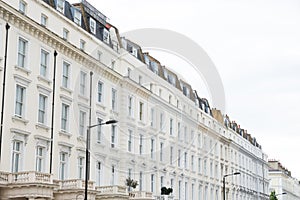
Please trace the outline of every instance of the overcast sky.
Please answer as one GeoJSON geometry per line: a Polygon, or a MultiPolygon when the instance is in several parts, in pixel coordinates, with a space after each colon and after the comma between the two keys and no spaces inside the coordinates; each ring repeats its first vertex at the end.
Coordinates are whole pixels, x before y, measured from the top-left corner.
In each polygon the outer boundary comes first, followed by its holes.
{"type": "MultiPolygon", "coordinates": [[[[150,1],[140,0],[111,0],[107,1],[99,0],[90,0],[88,1],[109,18],[111,23],[119,29],[120,33],[140,28],[159,28],[168,29],[183,34],[193,40],[202,47],[213,61],[222,79],[225,90],[226,100],[226,112],[232,120],[236,121],[253,136],[257,138],[263,149],[268,154],[270,159],[277,159],[287,168],[292,171],[293,176],[300,179],[300,159],[298,155],[300,151],[300,41],[300,0],[188,0],[184,1],[174,0],[154,0],[150,1]]],[[[165,65],[171,67],[175,65],[171,55],[164,55],[158,59],[165,65]]],[[[181,65],[188,64],[181,61],[176,61],[181,65]]],[[[69,2],[79,2],[74,0],[69,2]]],[[[178,66],[184,68],[188,66],[178,66]]]]}

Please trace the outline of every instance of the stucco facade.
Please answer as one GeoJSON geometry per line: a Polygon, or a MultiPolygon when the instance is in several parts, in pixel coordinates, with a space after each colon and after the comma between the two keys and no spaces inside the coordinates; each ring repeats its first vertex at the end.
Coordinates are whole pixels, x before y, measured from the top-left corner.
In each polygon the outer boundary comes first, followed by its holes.
{"type": "Polygon", "coordinates": [[[295,200],[300,199],[300,181],[295,178],[293,178],[291,172],[286,169],[279,161],[274,160],[270,160],[268,161],[270,169],[269,170],[270,187],[270,193],[275,190],[275,195],[276,193],[278,199],[281,200],[295,200]]]}
{"type": "Polygon", "coordinates": [[[1,144],[0,183],[0,199],[83,199],[85,171],[85,140],[87,126],[113,119],[118,120],[117,124],[91,128],[91,135],[89,199],[153,199],[160,194],[161,187],[173,188],[172,199],[199,199],[212,200],[221,199],[222,191],[222,179],[224,175],[240,171],[241,175],[226,178],[226,199],[242,200],[259,199],[268,199],[267,157],[256,140],[217,110],[210,108],[207,100],[196,95],[191,86],[148,54],[143,52],[137,44],[119,36],[117,28],[107,22],[105,16],[85,1],[81,3],[73,5],[61,0],[16,0],[4,1],[0,0],[0,69],[1,93],[3,108],[3,122],[1,144]],[[130,197],[125,182],[129,176],[140,183],[130,197]],[[5,60],[6,32],[8,37],[7,55],[5,60]],[[6,30],[6,23],[11,27],[6,30]]]}

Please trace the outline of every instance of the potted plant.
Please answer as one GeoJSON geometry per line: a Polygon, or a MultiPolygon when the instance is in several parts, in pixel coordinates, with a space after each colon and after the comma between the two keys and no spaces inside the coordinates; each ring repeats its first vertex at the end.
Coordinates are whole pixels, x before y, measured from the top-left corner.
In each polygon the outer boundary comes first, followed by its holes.
{"type": "Polygon", "coordinates": [[[170,195],[173,191],[173,189],[171,188],[162,187],[161,190],[161,195],[170,195]]]}
{"type": "Polygon", "coordinates": [[[125,182],[126,186],[128,186],[129,196],[133,196],[135,194],[130,193],[132,187],[134,190],[138,184],[138,182],[134,180],[129,177],[128,177],[125,182]]]}

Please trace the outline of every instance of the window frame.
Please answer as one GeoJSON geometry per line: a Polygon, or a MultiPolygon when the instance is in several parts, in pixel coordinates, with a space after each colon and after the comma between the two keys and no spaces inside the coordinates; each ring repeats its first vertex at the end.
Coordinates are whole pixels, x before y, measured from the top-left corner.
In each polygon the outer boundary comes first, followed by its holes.
{"type": "Polygon", "coordinates": [[[48,78],[49,61],[50,53],[44,49],[41,49],[40,56],[40,75],[43,77],[48,78]],[[43,60],[43,56],[44,54],[44,58],[43,60]],[[44,73],[42,73],[43,71],[44,69],[44,73]]]}
{"type": "Polygon", "coordinates": [[[24,86],[19,84],[16,84],[16,88],[15,101],[15,108],[14,115],[20,118],[25,118],[25,114],[26,98],[26,89],[28,89],[24,86]],[[19,91],[21,92],[20,95],[21,95],[19,99],[19,91]],[[18,109],[19,107],[20,109],[20,110],[18,109]]]}
{"type": "Polygon", "coordinates": [[[62,74],[62,87],[66,88],[70,88],[70,68],[71,64],[65,61],[63,61],[62,74]]]}
{"type": "Polygon", "coordinates": [[[86,96],[87,92],[86,89],[87,91],[87,73],[83,71],[80,71],[80,81],[79,90],[79,94],[83,96],[86,96]]]}
{"type": "Polygon", "coordinates": [[[89,26],[91,33],[96,34],[96,21],[92,18],[90,16],[89,21],[89,26]]]}
{"type": "Polygon", "coordinates": [[[27,69],[28,67],[27,59],[28,55],[28,48],[29,44],[28,40],[23,37],[20,36],[18,39],[18,44],[17,61],[17,66],[24,69],[27,69]],[[22,43],[23,48],[21,50],[21,41],[22,43]]]}
{"type": "Polygon", "coordinates": [[[39,102],[38,106],[39,104],[38,111],[38,123],[43,124],[47,124],[47,110],[48,96],[43,94],[39,93],[39,102]],[[43,105],[41,108],[41,96],[43,100],[43,105]],[[42,121],[40,117],[42,113],[42,121]]]}
{"type": "Polygon", "coordinates": [[[48,23],[48,16],[42,13],[41,16],[41,17],[40,21],[41,19],[40,23],[42,26],[47,27],[48,23]]]}
{"type": "Polygon", "coordinates": [[[36,146],[36,171],[39,172],[45,172],[45,168],[46,154],[46,147],[42,146],[38,145],[40,146],[36,146]],[[40,151],[38,150],[42,150],[42,155],[40,155],[40,151]]]}
{"type": "Polygon", "coordinates": [[[70,118],[69,120],[70,116],[69,113],[70,109],[70,105],[63,102],[62,104],[61,117],[61,127],[60,127],[62,131],[67,132],[69,131],[69,122],[70,118]],[[64,114],[65,111],[65,116],[64,114]],[[64,124],[64,126],[62,125],[64,124]],[[64,123],[63,122],[64,120],[64,123]]]}

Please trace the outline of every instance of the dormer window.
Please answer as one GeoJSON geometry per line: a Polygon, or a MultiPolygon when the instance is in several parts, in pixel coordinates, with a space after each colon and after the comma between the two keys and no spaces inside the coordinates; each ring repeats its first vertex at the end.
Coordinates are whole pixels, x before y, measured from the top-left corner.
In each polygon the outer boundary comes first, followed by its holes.
{"type": "Polygon", "coordinates": [[[94,19],[92,18],[91,17],[89,21],[90,23],[90,29],[91,33],[96,34],[96,23],[94,19]]]}
{"type": "Polygon", "coordinates": [[[169,84],[170,82],[174,87],[175,85],[175,77],[173,75],[169,74],[167,75],[168,79],[169,84]]]}
{"type": "Polygon", "coordinates": [[[185,86],[183,84],[183,94],[188,97],[189,97],[189,89],[185,86]]]}
{"type": "Polygon", "coordinates": [[[107,29],[103,29],[103,41],[108,44],[109,44],[109,31],[107,29]]]}
{"type": "Polygon", "coordinates": [[[57,4],[56,9],[60,12],[64,14],[64,10],[65,0],[57,0],[57,4]]]}
{"type": "Polygon", "coordinates": [[[153,62],[150,62],[150,65],[151,71],[155,73],[156,74],[158,74],[158,67],[157,63],[153,62]]]}
{"type": "Polygon", "coordinates": [[[149,66],[150,65],[150,61],[147,55],[144,55],[144,59],[146,64],[149,66]]]}
{"type": "Polygon", "coordinates": [[[136,57],[137,57],[137,49],[131,46],[130,47],[129,45],[128,50],[130,53],[131,54],[136,57]]]}
{"type": "Polygon", "coordinates": [[[74,21],[77,25],[81,26],[81,13],[78,9],[74,9],[74,21]]]}

